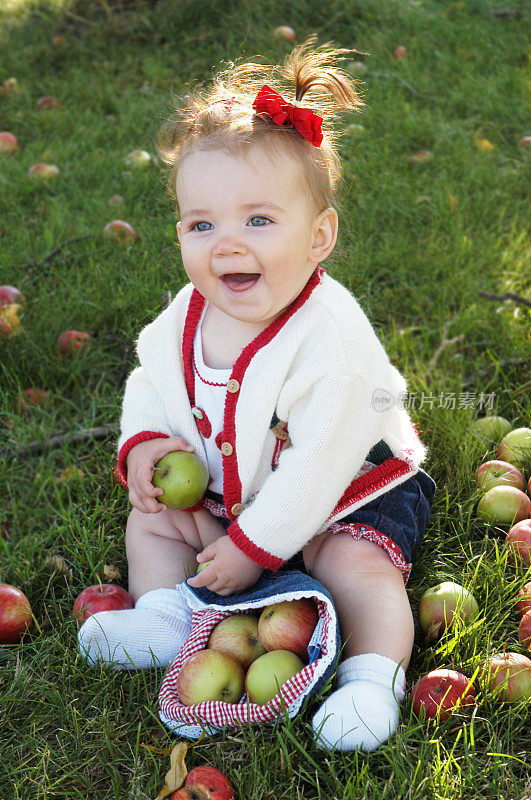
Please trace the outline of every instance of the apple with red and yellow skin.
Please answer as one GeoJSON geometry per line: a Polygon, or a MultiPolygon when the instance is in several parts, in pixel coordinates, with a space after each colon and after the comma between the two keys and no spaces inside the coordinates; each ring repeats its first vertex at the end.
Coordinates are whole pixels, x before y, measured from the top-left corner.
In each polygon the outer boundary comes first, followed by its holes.
{"type": "Polygon", "coordinates": [[[245,688],[250,702],[260,705],[264,705],[275,697],[284,683],[305,667],[304,663],[295,653],[285,650],[272,650],[257,658],[250,666],[245,677],[245,688]]]}
{"type": "Polygon", "coordinates": [[[516,609],[518,614],[522,616],[531,610],[531,582],[528,582],[521,588],[518,594],[518,598],[516,604],[516,609]]]}
{"type": "Polygon", "coordinates": [[[507,534],[505,542],[506,546],[510,547],[522,560],[527,567],[531,564],[531,519],[523,519],[515,525],[511,527],[507,534]]]}
{"type": "Polygon", "coordinates": [[[11,133],[3,130],[0,134],[0,153],[13,154],[17,153],[19,146],[18,141],[15,135],[11,133]]]}
{"type": "Polygon", "coordinates": [[[519,146],[524,148],[528,148],[531,147],[531,136],[527,135],[522,137],[519,141],[519,146]]]}
{"type": "Polygon", "coordinates": [[[420,626],[429,642],[435,641],[442,636],[445,630],[451,628],[457,615],[462,621],[467,622],[475,618],[480,611],[476,600],[472,593],[459,584],[451,581],[445,581],[425,591],[419,603],[418,612],[420,626]]]}
{"type": "Polygon", "coordinates": [[[432,719],[438,717],[440,721],[446,720],[456,709],[471,713],[475,705],[475,689],[469,678],[458,671],[442,668],[431,671],[419,679],[411,691],[411,697],[412,709],[416,716],[421,717],[423,709],[427,718],[432,719]]]}
{"type": "Polygon", "coordinates": [[[493,415],[479,418],[473,422],[471,428],[474,433],[482,437],[491,441],[497,441],[511,431],[511,423],[506,419],[500,416],[493,415]]]}
{"type": "Polygon", "coordinates": [[[21,305],[17,303],[13,303],[8,305],[0,306],[0,337],[7,338],[20,332],[21,328],[21,321],[19,315],[18,315],[21,308],[21,305]]]}
{"type": "Polygon", "coordinates": [[[307,648],[318,621],[318,611],[315,601],[310,598],[301,598],[296,600],[279,602],[265,607],[260,616],[258,624],[258,632],[260,640],[267,651],[282,650],[289,650],[307,663],[308,659],[307,648]]]}
{"type": "Polygon", "coordinates": [[[234,800],[234,792],[230,783],[224,774],[215,768],[208,766],[200,766],[193,769],[187,775],[184,786],[176,792],[169,796],[169,800],[234,800]]]}
{"type": "Polygon", "coordinates": [[[293,28],[289,26],[279,26],[274,29],[275,35],[282,37],[289,41],[296,41],[296,34],[293,28]]]}
{"type": "Polygon", "coordinates": [[[7,584],[0,584],[0,644],[18,643],[31,625],[32,619],[32,612],[30,604],[25,594],[15,586],[7,584]]]}
{"type": "Polygon", "coordinates": [[[34,180],[45,181],[53,179],[59,175],[60,171],[57,166],[43,162],[34,165],[29,168],[27,173],[30,179],[34,180]]]}
{"type": "Polygon", "coordinates": [[[137,238],[136,230],[127,222],[122,220],[113,220],[104,227],[103,234],[105,237],[121,243],[129,243],[135,241],[137,238]]]}
{"type": "Polygon", "coordinates": [[[176,679],[176,688],[180,701],[186,706],[207,701],[212,701],[216,700],[228,703],[237,703],[244,694],[244,687],[245,675],[242,665],[234,658],[226,654],[209,649],[205,649],[194,654],[185,661],[176,679]]]}
{"type": "Polygon", "coordinates": [[[519,628],[519,641],[531,652],[531,611],[529,611],[523,615],[520,621],[519,628]]]}
{"type": "Polygon", "coordinates": [[[524,492],[512,486],[498,485],[489,490],[481,497],[476,510],[477,517],[488,524],[512,525],[531,516],[531,500],[524,492]]]}
{"type": "Polygon", "coordinates": [[[64,331],[58,338],[57,343],[58,351],[63,355],[70,355],[87,346],[91,339],[90,334],[86,332],[75,330],[64,331]]]}
{"type": "Polygon", "coordinates": [[[235,614],[220,621],[212,630],[207,645],[209,649],[228,654],[240,662],[246,671],[259,656],[264,654],[266,650],[259,638],[258,631],[258,618],[248,614],[235,614]]]}
{"type": "Polygon", "coordinates": [[[49,392],[41,389],[32,387],[25,390],[22,395],[18,398],[18,405],[20,413],[24,414],[28,412],[31,406],[37,406],[44,407],[48,401],[49,396],[49,392]]]}
{"type": "Polygon", "coordinates": [[[42,96],[37,102],[37,106],[39,110],[45,110],[54,108],[59,105],[59,101],[55,97],[51,96],[42,96]]]}
{"type": "Polygon", "coordinates": [[[518,467],[522,466],[531,461],[531,429],[526,427],[522,427],[513,430],[504,436],[499,445],[497,451],[497,458],[513,464],[518,467]]]}
{"type": "Polygon", "coordinates": [[[15,287],[8,285],[0,285],[0,307],[15,304],[23,305],[25,302],[25,298],[21,291],[15,287]]]}
{"type": "Polygon", "coordinates": [[[513,652],[505,652],[493,655],[480,666],[478,677],[483,690],[492,694],[495,699],[503,703],[510,703],[517,702],[522,699],[531,699],[531,660],[522,654],[513,652]]]}
{"type": "Polygon", "coordinates": [[[498,460],[491,460],[481,464],[476,473],[476,480],[479,488],[485,492],[499,485],[509,485],[525,492],[525,480],[523,475],[520,470],[512,464],[498,460]]]}
{"type": "Polygon", "coordinates": [[[407,48],[401,45],[396,47],[393,53],[393,57],[397,60],[399,60],[404,59],[407,55],[407,48]]]}
{"type": "Polygon", "coordinates": [[[126,590],[119,586],[112,584],[97,584],[86,588],[79,594],[74,603],[73,610],[73,615],[79,625],[83,624],[92,615],[102,611],[119,610],[131,609],[134,605],[133,600],[126,590]]]}

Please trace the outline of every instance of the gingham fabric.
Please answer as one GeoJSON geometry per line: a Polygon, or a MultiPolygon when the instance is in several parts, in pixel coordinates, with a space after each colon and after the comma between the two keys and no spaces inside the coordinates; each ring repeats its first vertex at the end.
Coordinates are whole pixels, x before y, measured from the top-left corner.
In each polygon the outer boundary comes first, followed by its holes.
{"type": "Polygon", "coordinates": [[[193,589],[187,586],[181,588],[193,610],[192,631],[171,666],[162,684],[159,695],[159,715],[162,722],[176,734],[184,738],[197,739],[201,734],[214,735],[225,727],[236,727],[243,722],[262,724],[272,723],[286,713],[292,718],[298,713],[305,698],[317,692],[333,674],[340,647],[338,621],[330,594],[320,583],[300,571],[292,570],[272,576],[265,573],[254,587],[243,593],[225,598],[204,589],[193,589]],[[308,647],[310,663],[282,685],[280,692],[270,701],[262,706],[249,702],[245,694],[236,705],[218,701],[209,701],[187,706],[181,704],[176,687],[177,677],[185,661],[193,654],[205,648],[213,627],[223,619],[236,613],[253,613],[257,616],[269,604],[311,596],[317,603],[319,620],[308,647]]]}

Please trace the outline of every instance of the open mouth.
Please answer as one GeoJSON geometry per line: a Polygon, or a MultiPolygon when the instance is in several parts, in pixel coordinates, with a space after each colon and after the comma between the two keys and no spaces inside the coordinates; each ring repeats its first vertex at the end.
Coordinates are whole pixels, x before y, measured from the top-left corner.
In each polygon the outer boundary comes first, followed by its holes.
{"type": "Polygon", "coordinates": [[[245,292],[254,286],[260,278],[260,274],[256,273],[232,273],[221,276],[221,279],[225,285],[233,292],[245,292]]]}

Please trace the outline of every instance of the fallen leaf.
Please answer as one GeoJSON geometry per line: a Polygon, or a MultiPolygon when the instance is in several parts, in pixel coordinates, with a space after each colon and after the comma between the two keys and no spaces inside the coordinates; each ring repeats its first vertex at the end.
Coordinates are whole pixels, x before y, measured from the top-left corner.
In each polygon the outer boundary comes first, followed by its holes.
{"type": "Polygon", "coordinates": [[[181,787],[184,783],[187,773],[187,769],[185,763],[185,759],[186,753],[190,745],[183,742],[179,742],[173,748],[170,754],[170,768],[165,777],[165,783],[162,789],[157,796],[156,800],[162,800],[181,787]]]}
{"type": "Polygon", "coordinates": [[[80,468],[73,466],[69,466],[59,474],[58,480],[63,481],[69,481],[77,479],[81,479],[85,474],[80,468]]]}
{"type": "Polygon", "coordinates": [[[449,198],[450,212],[455,213],[457,206],[456,198],[453,195],[449,194],[449,198]]]}
{"type": "Polygon", "coordinates": [[[486,152],[490,152],[494,151],[495,147],[488,139],[482,138],[477,138],[476,143],[478,148],[486,152]]]}
{"type": "Polygon", "coordinates": [[[121,573],[115,565],[104,565],[103,574],[105,580],[112,581],[114,580],[119,581],[121,580],[121,573]]]}

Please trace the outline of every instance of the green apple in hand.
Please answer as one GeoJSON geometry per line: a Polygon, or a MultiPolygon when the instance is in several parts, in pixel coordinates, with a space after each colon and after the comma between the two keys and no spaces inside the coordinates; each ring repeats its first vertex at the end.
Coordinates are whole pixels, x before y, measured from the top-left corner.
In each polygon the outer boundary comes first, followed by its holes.
{"type": "Polygon", "coordinates": [[[209,475],[207,469],[199,457],[192,452],[184,451],[173,451],[165,455],[155,464],[152,482],[155,487],[163,489],[163,494],[158,496],[157,500],[173,510],[184,509],[191,507],[203,496],[208,484],[209,475]]]}

